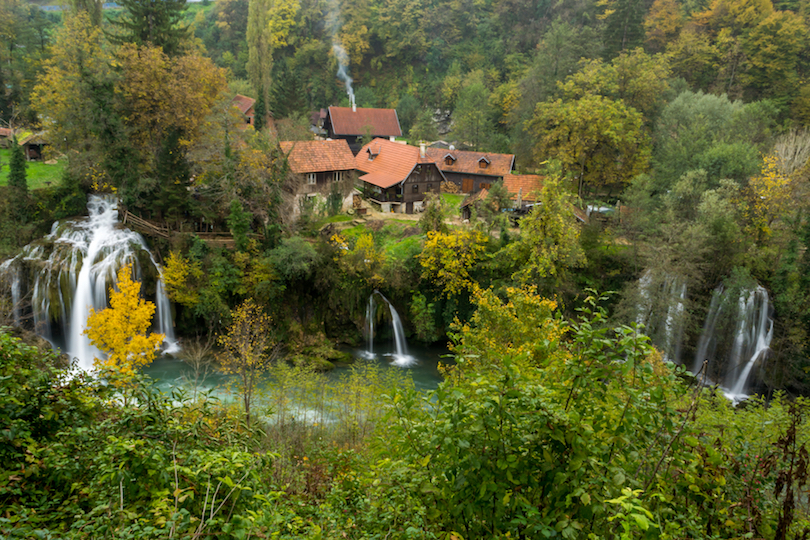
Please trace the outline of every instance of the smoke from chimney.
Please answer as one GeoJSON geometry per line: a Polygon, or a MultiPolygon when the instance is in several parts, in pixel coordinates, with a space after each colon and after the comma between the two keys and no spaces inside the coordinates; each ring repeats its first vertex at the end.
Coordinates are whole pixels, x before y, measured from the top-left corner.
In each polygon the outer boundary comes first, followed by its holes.
{"type": "Polygon", "coordinates": [[[332,49],[338,61],[338,67],[337,76],[344,81],[346,88],[353,110],[356,110],[354,92],[352,86],[353,80],[347,73],[349,61],[348,55],[343,47],[339,42],[335,36],[333,36],[333,40],[332,49]]]}

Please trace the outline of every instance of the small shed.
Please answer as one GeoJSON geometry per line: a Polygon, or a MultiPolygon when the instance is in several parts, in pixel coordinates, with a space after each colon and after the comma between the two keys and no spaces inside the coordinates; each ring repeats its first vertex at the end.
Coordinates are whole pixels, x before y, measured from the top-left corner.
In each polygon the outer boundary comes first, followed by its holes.
{"type": "Polygon", "coordinates": [[[39,132],[30,135],[20,140],[18,144],[23,147],[27,161],[42,161],[45,146],[49,144],[46,138],[46,132],[39,132]]]}
{"type": "Polygon", "coordinates": [[[11,144],[13,137],[13,130],[9,128],[0,128],[0,148],[9,148],[11,144]]]}

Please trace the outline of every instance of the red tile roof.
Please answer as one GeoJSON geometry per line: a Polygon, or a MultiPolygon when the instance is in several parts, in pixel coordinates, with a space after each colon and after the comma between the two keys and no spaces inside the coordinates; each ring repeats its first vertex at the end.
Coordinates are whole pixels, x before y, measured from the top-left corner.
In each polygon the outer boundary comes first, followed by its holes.
{"type": "Polygon", "coordinates": [[[0,127],[0,137],[12,137],[13,133],[13,131],[9,128],[4,128],[0,127]]]}
{"type": "Polygon", "coordinates": [[[538,200],[540,192],[542,188],[542,177],[538,175],[512,175],[510,174],[503,177],[503,183],[510,195],[515,198],[519,193],[523,202],[534,202],[538,200]]]}
{"type": "Polygon", "coordinates": [[[280,145],[285,154],[288,154],[288,161],[293,172],[299,174],[303,174],[316,172],[343,171],[355,169],[355,159],[346,140],[328,140],[326,141],[281,141],[280,145]]]}
{"type": "Polygon", "coordinates": [[[435,161],[440,169],[445,172],[494,176],[507,176],[513,168],[515,158],[513,154],[504,154],[451,150],[439,148],[427,148],[427,156],[435,161]],[[450,166],[445,162],[448,155],[454,160],[450,166]],[[489,164],[484,168],[480,167],[479,162],[483,161],[489,164]]]}
{"type": "Polygon", "coordinates": [[[376,138],[362,148],[355,158],[356,169],[366,173],[359,179],[385,189],[407,179],[417,164],[427,163],[434,164],[433,160],[426,158],[420,158],[420,148],[395,142],[381,138],[376,138]],[[369,159],[373,155],[373,159],[369,159]]]}
{"type": "Polygon", "coordinates": [[[238,108],[242,114],[246,114],[254,105],[256,100],[252,98],[239,94],[238,94],[232,99],[232,104],[238,108]]]}
{"type": "Polygon", "coordinates": [[[371,129],[371,135],[375,137],[382,137],[403,136],[397,114],[395,109],[357,108],[355,112],[351,107],[329,107],[328,115],[331,120],[332,132],[336,135],[365,135],[367,127],[371,129]]]}

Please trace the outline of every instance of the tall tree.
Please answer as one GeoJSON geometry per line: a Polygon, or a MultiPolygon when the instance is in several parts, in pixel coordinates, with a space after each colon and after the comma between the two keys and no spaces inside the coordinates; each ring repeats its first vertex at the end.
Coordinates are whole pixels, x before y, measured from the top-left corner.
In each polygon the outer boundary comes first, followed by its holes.
{"type": "Polygon", "coordinates": [[[477,71],[460,90],[453,113],[453,134],[458,140],[460,144],[467,144],[477,151],[483,149],[493,134],[494,128],[491,116],[491,108],[489,104],[489,92],[483,82],[483,73],[477,71]]]}
{"type": "Polygon", "coordinates": [[[179,55],[186,47],[186,41],[189,36],[189,28],[182,23],[186,8],[186,0],[123,0],[119,2],[126,14],[123,18],[109,21],[119,31],[110,35],[113,40],[120,43],[132,43],[143,46],[149,44],[153,46],[162,48],[164,53],[171,57],[179,55]]]}
{"type": "Polygon", "coordinates": [[[560,100],[538,104],[534,118],[528,128],[536,140],[534,159],[539,162],[550,158],[560,160],[564,172],[576,175],[579,179],[579,196],[583,195],[585,188],[606,185],[624,184],[646,168],[650,150],[649,140],[643,129],[643,117],[639,112],[619,101],[596,95],[587,95],[573,101],[560,100]]]}
{"type": "Polygon", "coordinates": [[[28,194],[27,177],[27,164],[23,148],[19,145],[15,135],[12,140],[11,153],[9,164],[9,171],[7,185],[10,192],[10,201],[12,210],[16,215],[17,219],[22,222],[27,221],[28,194]]]}

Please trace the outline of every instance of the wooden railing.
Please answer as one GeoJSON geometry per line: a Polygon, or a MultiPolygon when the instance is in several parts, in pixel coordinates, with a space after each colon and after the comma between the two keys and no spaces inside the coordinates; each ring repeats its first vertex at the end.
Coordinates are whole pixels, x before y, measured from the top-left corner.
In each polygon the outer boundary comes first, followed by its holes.
{"type": "MultiPolygon", "coordinates": [[[[173,235],[182,231],[174,230],[164,223],[158,223],[144,219],[125,210],[121,218],[121,223],[144,234],[168,239],[173,235]]],[[[194,234],[208,244],[224,247],[232,247],[236,244],[231,232],[195,232],[194,234]]],[[[264,235],[260,234],[250,233],[249,237],[264,241],[264,235]]]]}
{"type": "Polygon", "coordinates": [[[141,218],[125,210],[121,219],[122,223],[145,234],[153,236],[157,236],[168,239],[170,237],[171,231],[167,226],[158,224],[141,218]]]}

